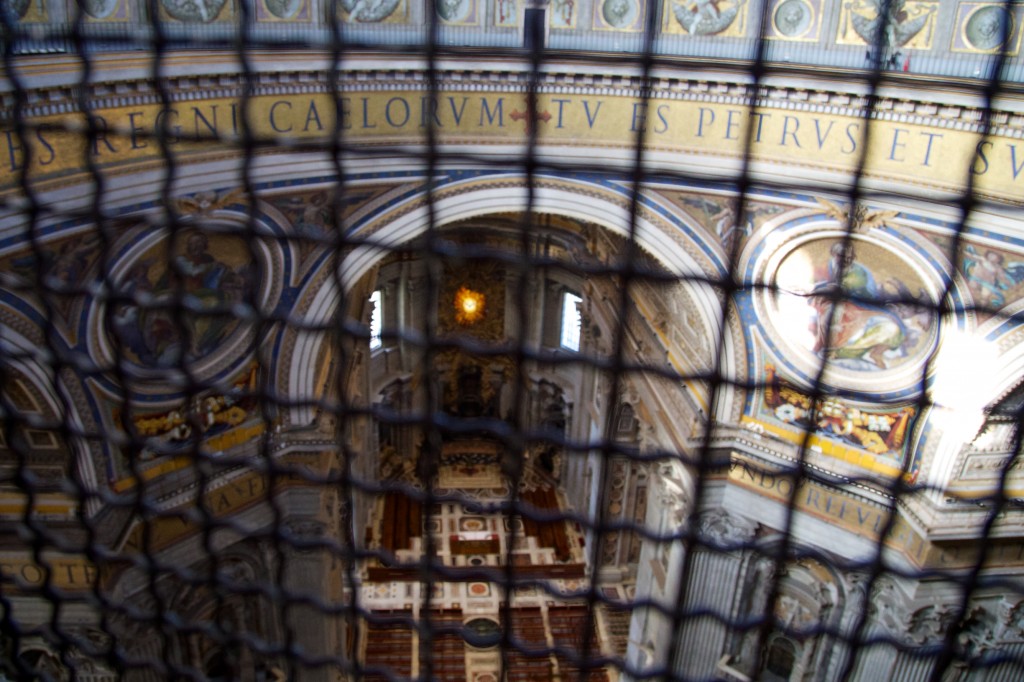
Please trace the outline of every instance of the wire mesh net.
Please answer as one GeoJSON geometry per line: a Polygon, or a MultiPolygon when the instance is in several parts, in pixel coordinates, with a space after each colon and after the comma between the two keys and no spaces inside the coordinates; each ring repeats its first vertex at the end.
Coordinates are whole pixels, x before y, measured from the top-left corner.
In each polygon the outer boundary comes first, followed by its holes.
{"type": "Polygon", "coordinates": [[[1021,679],[1024,655],[1016,333],[1024,270],[1019,229],[1020,7],[1014,3],[860,2],[508,2],[119,0],[3,2],[3,173],[0,177],[0,516],[0,669],[7,679],[475,680],[1021,679]]]}

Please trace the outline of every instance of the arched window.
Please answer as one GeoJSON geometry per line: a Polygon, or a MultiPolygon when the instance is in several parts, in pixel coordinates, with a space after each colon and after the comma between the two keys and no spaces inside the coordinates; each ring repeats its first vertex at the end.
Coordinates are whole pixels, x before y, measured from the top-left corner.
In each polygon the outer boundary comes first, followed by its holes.
{"type": "Polygon", "coordinates": [[[382,330],[382,301],[381,290],[378,289],[373,292],[369,298],[371,306],[370,320],[369,324],[370,328],[370,339],[369,344],[370,350],[375,350],[381,348],[382,344],[381,332],[382,330]]]}
{"type": "Polygon", "coordinates": [[[580,347],[581,317],[579,305],[583,301],[580,296],[569,291],[563,292],[561,323],[560,346],[571,351],[578,351],[580,347]]]}

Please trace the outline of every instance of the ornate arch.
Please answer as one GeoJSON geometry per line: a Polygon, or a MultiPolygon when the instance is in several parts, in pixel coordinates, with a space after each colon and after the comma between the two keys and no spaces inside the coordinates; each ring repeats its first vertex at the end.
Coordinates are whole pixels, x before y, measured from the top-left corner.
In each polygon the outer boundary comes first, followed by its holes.
{"type": "MultiPolygon", "coordinates": [[[[450,182],[434,191],[429,202],[426,191],[422,189],[381,210],[358,225],[351,236],[365,242],[347,254],[338,267],[341,291],[330,273],[320,273],[298,296],[296,305],[304,324],[313,327],[328,325],[335,317],[348,292],[390,250],[425,233],[431,222],[440,227],[460,221],[492,214],[524,211],[528,206],[527,178],[519,175],[494,175],[450,182]]],[[[553,213],[594,224],[620,235],[628,236],[629,214],[629,191],[625,185],[590,182],[586,180],[542,177],[535,180],[535,192],[531,208],[537,213],[553,213]]],[[[639,245],[650,253],[670,272],[706,281],[719,275],[717,265],[701,247],[698,234],[660,212],[642,209],[637,217],[636,238],[639,245]]],[[[322,346],[326,339],[322,334],[298,334],[290,356],[282,359],[282,369],[289,378],[288,394],[294,398],[309,398],[319,395],[317,360],[323,357],[322,346]]],[[[695,282],[690,291],[695,303],[698,323],[710,338],[717,338],[721,324],[719,299],[709,285],[695,282]]],[[[309,407],[293,408],[289,417],[291,424],[307,424],[313,415],[309,407]]]]}

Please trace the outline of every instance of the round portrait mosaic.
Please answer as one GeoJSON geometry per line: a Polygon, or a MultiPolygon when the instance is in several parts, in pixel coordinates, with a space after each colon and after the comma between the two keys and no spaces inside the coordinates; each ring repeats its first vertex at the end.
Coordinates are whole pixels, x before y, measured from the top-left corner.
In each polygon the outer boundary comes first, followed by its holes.
{"type": "Polygon", "coordinates": [[[256,330],[244,314],[250,304],[264,305],[273,296],[274,284],[261,275],[266,271],[262,249],[253,250],[240,236],[187,228],[175,240],[152,232],[126,247],[113,269],[115,290],[109,302],[99,305],[90,313],[91,342],[97,348],[96,356],[105,358],[137,376],[166,376],[168,369],[186,366],[195,376],[208,377],[229,371],[251,351],[256,330]]]}
{"type": "Polygon", "coordinates": [[[766,294],[769,319],[774,329],[771,335],[786,347],[782,355],[800,362],[805,376],[813,377],[823,361],[828,361],[830,382],[848,384],[844,378],[869,387],[875,379],[903,375],[909,381],[919,380],[918,369],[935,344],[936,334],[933,296],[924,278],[913,265],[883,246],[863,239],[847,241],[837,237],[813,239],[803,242],[780,256],[771,282],[776,291],[766,294]]]}

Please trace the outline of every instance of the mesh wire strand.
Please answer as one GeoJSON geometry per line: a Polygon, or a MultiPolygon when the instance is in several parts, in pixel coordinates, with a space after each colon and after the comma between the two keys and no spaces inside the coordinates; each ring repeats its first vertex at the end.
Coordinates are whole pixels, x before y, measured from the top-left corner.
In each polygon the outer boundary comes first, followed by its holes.
{"type": "MultiPolygon", "coordinates": [[[[24,552],[33,568],[1,572],[3,671],[9,679],[303,679],[326,674],[348,679],[458,679],[459,647],[496,654],[507,679],[608,679],[623,673],[638,679],[683,680],[690,650],[676,640],[659,667],[642,667],[608,646],[609,623],[647,608],[663,615],[667,631],[681,635],[714,620],[752,655],[749,667],[771,678],[787,665],[780,640],[835,648],[829,679],[856,678],[880,648],[930,660],[922,679],[941,680],[1024,662],[1010,654],[970,651],[965,634],[978,625],[974,596],[1001,591],[1011,602],[1022,597],[1017,580],[994,579],[983,571],[999,519],[1017,503],[1005,494],[1016,453],[1003,466],[996,486],[977,502],[987,510],[973,533],[978,552],[967,570],[919,572],[891,560],[881,539],[856,562],[810,546],[794,531],[802,482],[837,483],[809,461],[814,430],[804,429],[798,456],[785,468],[756,471],[790,480],[783,519],[774,538],[714,539],[701,519],[730,465],[719,445],[729,426],[707,417],[697,427],[694,447],[678,451],[625,446],[617,435],[616,410],[605,408],[595,438],[582,441],[539,427],[522,411],[482,417],[451,414],[442,388],[423,370],[411,384],[418,410],[367,403],[352,382],[353,369],[368,362],[367,284],[345,281],[341,261],[369,245],[394,262],[413,259],[422,265],[425,309],[441,310],[451,269],[499,265],[505,275],[516,330],[537,324],[527,302],[538,270],[609,286],[616,321],[604,353],[543,353],[518,336],[506,345],[450,333],[429,313],[418,330],[384,323],[383,344],[403,347],[417,368],[445,367],[453,352],[511,366],[505,377],[510,405],[527,404],[533,372],[592,371],[603,376],[601,405],[616,405],[633,379],[706,385],[709,405],[718,405],[725,391],[765,391],[771,383],[736,381],[728,370],[725,328],[745,298],[765,288],[739,272],[744,240],[738,235],[724,246],[729,270],[723,277],[669,274],[641,247],[638,232],[649,187],[697,182],[726,192],[738,225],[746,224],[754,196],[803,189],[754,177],[754,126],[747,126],[743,161],[730,179],[663,170],[648,163],[650,130],[637,129],[627,171],[551,159],[539,153],[538,125],[526,125],[522,154],[508,159],[443,147],[428,115],[421,147],[359,145],[345,128],[342,95],[358,93],[345,60],[373,52],[385,71],[390,60],[418,60],[429,99],[439,96],[442,64],[480,54],[440,45],[441,21],[430,11],[418,43],[393,46],[353,42],[340,20],[321,33],[272,39],[256,31],[255,6],[241,1],[229,31],[206,33],[156,19],[137,35],[106,40],[74,5],[66,25],[25,27],[9,10],[3,14],[4,69],[10,84],[4,121],[26,157],[4,204],[30,254],[22,270],[2,273],[5,304],[26,299],[39,311],[34,345],[21,342],[24,331],[0,326],[0,395],[7,462],[1,484],[22,499],[20,518],[4,517],[5,552],[24,552]],[[130,139],[160,150],[159,197],[143,211],[112,209],[109,173],[87,152],[80,158],[91,186],[88,202],[52,203],[28,173],[35,135],[66,126],[94,150],[114,139],[97,111],[94,73],[103,51],[128,47],[148,54],[150,83],[164,109],[176,102],[171,64],[192,49],[235,54],[239,80],[238,136],[197,135],[240,161],[231,201],[199,210],[200,192],[182,193],[191,171],[170,118],[130,139]],[[540,255],[535,239],[541,178],[585,175],[626,186],[626,216],[614,258],[579,263],[540,255]],[[251,128],[247,111],[262,80],[253,55],[306,48],[330,65],[322,73],[335,104],[333,131],[316,141],[267,138],[251,128]],[[711,287],[721,305],[710,366],[694,374],[681,374],[631,351],[629,325],[641,318],[637,296],[679,285],[711,287]],[[356,161],[401,159],[422,193],[427,228],[411,245],[379,242],[352,229],[348,207],[360,189],[349,170],[356,161]],[[456,168],[519,173],[526,205],[501,225],[506,248],[499,252],[440,222],[437,206],[442,176],[456,168]],[[268,232],[258,199],[272,192],[257,171],[263,158],[281,151],[320,158],[331,180],[323,188],[325,231],[268,232]],[[691,503],[676,527],[663,531],[612,516],[608,497],[613,468],[620,461],[646,466],[652,479],[669,463],[692,475],[691,503]],[[258,292],[271,275],[265,253],[272,248],[319,254],[325,276],[343,295],[336,314],[320,323],[284,305],[267,308],[258,292]],[[896,579],[944,582],[953,596],[940,635],[919,646],[873,627],[882,614],[872,606],[896,579]],[[860,590],[847,596],[853,619],[842,626],[824,616],[810,624],[777,618],[788,572],[801,565],[859,572],[860,590]],[[683,562],[668,578],[669,602],[621,590],[610,598],[601,557],[610,538],[633,534],[656,553],[676,548],[683,562]],[[530,465],[509,453],[552,447],[567,459],[593,457],[594,515],[537,504],[530,465]],[[442,534],[429,531],[451,505],[504,519],[507,548],[497,565],[452,567],[438,558],[442,534]],[[498,504],[439,487],[444,446],[458,437],[482,436],[498,445],[508,499],[498,504]],[[38,97],[29,53],[60,45],[81,69],[75,98],[79,122],[40,124],[26,113],[38,97]],[[763,606],[722,610],[705,604],[695,565],[712,553],[763,566],[763,606]],[[551,529],[553,523],[586,540],[570,592],[515,561],[514,550],[530,528],[551,529]],[[292,331],[329,339],[332,359],[321,377],[324,393],[283,395],[273,370],[283,336],[292,331]],[[234,297],[196,293],[187,261],[172,257],[213,241],[244,245],[234,297]],[[140,227],[161,239],[166,288],[154,297],[129,288],[116,251],[123,230],[140,227]],[[364,464],[369,454],[352,447],[353,434],[369,428],[420,435],[419,459],[404,477],[378,478],[364,464]],[[364,538],[367,511],[393,503],[422,518],[421,551],[411,560],[364,538]],[[246,409],[259,426],[245,446],[214,453],[203,446],[204,403],[212,397],[246,409]],[[474,627],[438,607],[438,587],[455,582],[487,584],[501,595],[496,628],[474,627]],[[204,371],[205,333],[227,327],[244,329],[253,368],[242,383],[204,371]],[[67,310],[85,304],[100,305],[116,356],[108,363],[67,344],[67,310]],[[147,384],[170,384],[179,395],[178,438],[169,454],[142,429],[147,384]],[[64,280],[57,269],[65,265],[47,243],[53,225],[77,225],[99,254],[86,277],[64,280]],[[171,348],[139,365],[129,361],[133,340],[118,316],[133,311],[162,319],[171,348]],[[119,420],[90,428],[75,420],[77,393],[88,381],[106,386],[119,420]],[[100,484],[79,464],[83,456],[110,450],[122,453],[129,483],[117,490],[100,484]],[[257,485],[265,521],[253,526],[243,510],[223,515],[219,505],[238,480],[257,485]],[[27,433],[53,433],[68,458],[57,481],[38,475],[39,454],[27,433]],[[335,523],[296,522],[293,491],[319,489],[335,523]],[[361,586],[379,584],[409,590],[408,607],[387,613],[370,607],[361,586]],[[53,399],[48,412],[31,411],[15,395],[30,365],[53,399]],[[306,408],[332,430],[291,433],[274,430],[283,411],[306,408]],[[188,504],[169,504],[173,491],[150,463],[170,454],[181,466],[167,475],[188,484],[188,504]],[[160,535],[170,522],[194,529],[187,557],[168,549],[160,535]],[[395,666],[371,660],[365,651],[394,637],[409,655],[395,666]],[[73,517],[58,521],[38,513],[57,492],[74,499],[73,517]],[[337,648],[315,652],[302,644],[311,627],[339,632],[337,648]],[[67,557],[83,557],[88,590],[67,589],[67,557]],[[299,567],[313,560],[331,568],[323,586],[301,584],[299,567]],[[518,609],[520,596],[544,594],[544,613],[518,609]],[[140,587],[127,599],[112,576],[131,574],[140,587]],[[530,636],[529,619],[542,618],[552,639],[530,636]],[[370,566],[397,576],[393,581],[368,578],[370,566]],[[240,558],[242,546],[262,560],[255,567],[240,558]],[[234,212],[233,222],[216,219],[216,210],[234,212]]],[[[648,5],[640,50],[627,56],[495,49],[490,55],[513,64],[530,113],[535,111],[546,63],[558,57],[595,72],[627,70],[642,111],[652,100],[656,73],[695,67],[656,54],[660,9],[648,5]]],[[[846,477],[842,485],[872,489],[887,513],[875,536],[889,538],[908,496],[930,492],[909,478],[909,455],[900,473],[881,485],[876,477],[846,477]]],[[[861,150],[868,149],[881,90],[894,82],[890,53],[880,44],[856,77],[863,92],[861,150]]],[[[931,314],[940,329],[963,311],[951,276],[933,304],[914,297],[878,302],[833,292],[823,334],[834,339],[838,302],[913,305],[931,314]]],[[[753,53],[741,63],[752,113],[766,104],[758,95],[781,66],[767,61],[769,11],[762,11],[753,53]]],[[[966,227],[980,203],[967,167],[945,256],[959,273],[964,269],[966,227]]],[[[1007,90],[1000,77],[1007,54],[996,53],[987,77],[963,86],[982,99],[982,139],[992,134],[993,103],[1007,90]]],[[[863,151],[842,197],[851,211],[893,199],[866,185],[863,151]]],[[[806,395],[812,425],[836,392],[827,382],[831,362],[825,360],[806,395]]],[[[927,412],[931,358],[921,369],[916,414],[927,412]]],[[[852,217],[843,225],[842,250],[852,251],[860,227],[852,217]]],[[[160,3],[149,0],[147,16],[164,17],[160,3]]],[[[1017,408],[990,418],[1017,421],[1017,408]]],[[[331,0],[324,11],[337,17],[341,3],[331,0]]]]}

